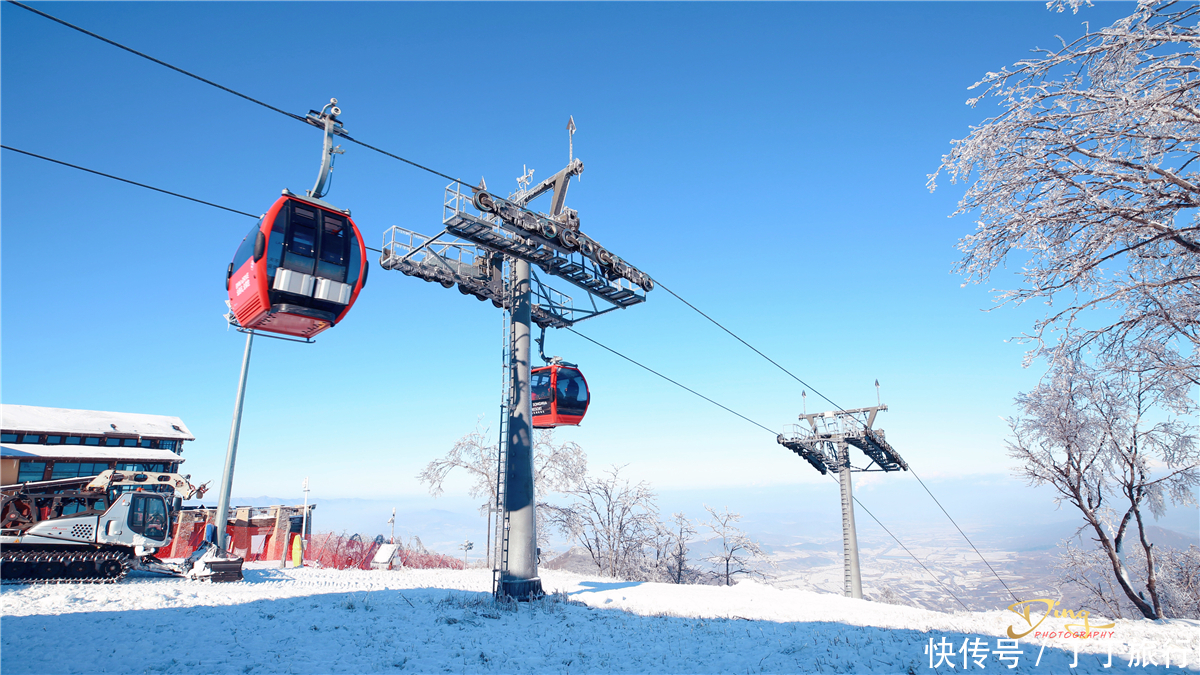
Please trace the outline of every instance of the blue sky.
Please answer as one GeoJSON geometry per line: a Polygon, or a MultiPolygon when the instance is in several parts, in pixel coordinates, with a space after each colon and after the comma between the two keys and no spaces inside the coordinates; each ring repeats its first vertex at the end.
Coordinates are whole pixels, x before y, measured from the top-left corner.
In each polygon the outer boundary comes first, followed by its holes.
{"type": "MultiPolygon", "coordinates": [[[[42,10],[296,114],[338,97],[347,130],[358,139],[505,194],[527,164],[544,179],[567,162],[567,116],[576,120],[575,153],[587,166],[567,198],[590,235],[715,317],[845,408],[874,404],[876,378],[891,409],[878,423],[922,477],[959,483],[1010,472],[1003,444],[1014,395],[1033,386],[1041,370],[1021,368],[1023,346],[1008,341],[1042,314],[1038,306],[982,312],[992,304],[988,287],[964,287],[952,273],[956,241],[974,227],[967,217],[948,219],[963,188],[945,183],[931,195],[924,185],[943,153],[989,112],[964,105],[977,78],[1092,25],[1106,25],[1133,10],[1133,3],[1102,3],[1077,15],[1049,13],[1041,3],[624,4],[378,3],[41,3],[42,10]]],[[[244,338],[223,326],[223,272],[251,220],[6,152],[2,160],[3,402],[179,415],[198,437],[186,450],[187,470],[203,480],[220,476],[244,338]]],[[[381,497],[424,494],[414,475],[478,422],[494,426],[500,391],[500,313],[488,304],[377,267],[348,319],[310,346],[258,339],[251,368],[235,493],[293,495],[308,474],[318,497],[381,497]]],[[[0,6],[3,143],[246,211],[263,212],[284,188],[303,191],[314,181],[321,143],[318,131],[7,4],[0,6]]],[[[595,469],[616,463],[662,490],[711,490],[713,500],[751,486],[796,485],[797,499],[828,499],[831,486],[766,433],[564,332],[555,332],[546,349],[583,366],[594,394],[585,425],[559,434],[584,446],[595,469]]],[[[660,290],[642,305],[579,325],[579,330],[774,429],[796,421],[802,387],[660,290]]],[[[351,144],[338,161],[328,201],[349,209],[372,247],[393,224],[430,234],[439,230],[444,180],[351,144]]],[[[912,499],[925,499],[911,476],[885,476],[908,484],[912,499]]],[[[808,409],[829,409],[809,388],[808,409]]]]}

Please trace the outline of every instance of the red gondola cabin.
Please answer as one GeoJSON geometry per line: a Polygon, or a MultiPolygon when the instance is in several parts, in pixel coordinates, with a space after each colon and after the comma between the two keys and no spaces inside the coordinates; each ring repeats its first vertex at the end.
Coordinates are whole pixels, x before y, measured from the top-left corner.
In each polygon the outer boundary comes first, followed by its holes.
{"type": "Polygon", "coordinates": [[[243,240],[227,271],[227,289],[231,306],[239,325],[245,328],[305,338],[310,338],[338,323],[352,307],[365,283],[368,269],[363,238],[349,215],[324,202],[285,192],[243,240]]]}
{"type": "Polygon", "coordinates": [[[581,372],[576,368],[558,364],[533,369],[531,373],[531,384],[533,427],[538,428],[550,428],[569,425],[579,425],[586,413],[590,400],[587,384],[581,372]]]}

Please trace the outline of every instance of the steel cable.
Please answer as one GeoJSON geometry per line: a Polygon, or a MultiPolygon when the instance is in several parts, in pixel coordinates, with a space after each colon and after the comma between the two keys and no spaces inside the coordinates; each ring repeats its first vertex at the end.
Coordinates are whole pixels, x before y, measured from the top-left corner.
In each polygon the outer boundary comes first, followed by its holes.
{"type": "MultiPolygon", "coordinates": [[[[29,6],[16,0],[7,0],[9,3],[27,10],[55,22],[138,56],[256,104],[309,125],[306,117],[292,113],[274,106],[154,57],[29,6]]],[[[353,138],[341,133],[341,137],[349,141],[438,176],[463,185],[469,185],[468,183],[418,163],[353,138]]]]}
{"type": "Polygon", "coordinates": [[[123,50],[205,83],[286,116],[305,122],[306,118],[286,111],[241,93],[161,60],[70,23],[15,0],[6,0],[11,4],[22,8],[67,27],[80,32],[123,50]]]}
{"type": "Polygon", "coordinates": [[[213,207],[257,219],[259,216],[235,209],[152,186],[66,162],[5,145],[0,145],[0,148],[43,160],[126,183],[140,187],[213,207]]]}
{"type": "MultiPolygon", "coordinates": [[[[116,176],[59,160],[5,145],[0,145],[0,148],[93,174],[183,199],[253,218],[257,220],[260,216],[167,190],[116,176]]],[[[366,249],[380,254],[381,250],[363,245],[366,249]]]]}

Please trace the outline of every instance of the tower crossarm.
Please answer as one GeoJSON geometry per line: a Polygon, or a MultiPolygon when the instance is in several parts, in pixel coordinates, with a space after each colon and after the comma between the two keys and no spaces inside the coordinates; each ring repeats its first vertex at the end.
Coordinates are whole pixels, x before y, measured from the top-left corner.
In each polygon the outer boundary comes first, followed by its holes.
{"type": "Polygon", "coordinates": [[[908,465],[884,438],[883,430],[864,429],[859,435],[847,435],[844,440],[862,451],[885,471],[908,470],[908,465]]]}
{"type": "MultiPolygon", "coordinates": [[[[644,302],[654,283],[648,275],[604,248],[577,228],[577,221],[567,224],[559,218],[533,212],[520,204],[480,190],[471,194],[463,192],[461,184],[449,185],[444,202],[443,225],[450,234],[488,249],[531,263],[547,274],[561,278],[594,296],[621,308],[644,302]]],[[[573,211],[563,210],[562,217],[573,215],[573,211]]]]}
{"type": "MultiPolygon", "coordinates": [[[[504,288],[500,256],[472,243],[459,240],[444,242],[401,227],[392,227],[386,232],[380,261],[381,267],[448,287],[456,286],[463,295],[473,296],[480,300],[489,300],[497,308],[510,309],[511,298],[504,288]]],[[[539,326],[559,328],[570,326],[582,317],[586,318],[597,312],[575,307],[572,298],[535,279],[532,284],[531,320],[539,326]]]]}
{"type": "Polygon", "coordinates": [[[831,467],[836,469],[836,462],[833,456],[825,451],[825,447],[830,441],[810,432],[802,427],[793,425],[777,438],[777,442],[795,453],[806,461],[823,475],[827,474],[831,467]]]}
{"type": "MultiPolygon", "coordinates": [[[[814,460],[810,458],[827,446],[831,448],[843,444],[854,446],[868,456],[882,471],[908,470],[908,465],[885,439],[884,430],[872,428],[877,413],[887,410],[887,405],[879,405],[870,407],[801,414],[798,419],[808,424],[793,425],[792,430],[779,436],[779,442],[803,457],[816,467],[814,460]]],[[[827,468],[839,469],[840,465],[833,452],[823,453],[821,461],[827,468]]]]}

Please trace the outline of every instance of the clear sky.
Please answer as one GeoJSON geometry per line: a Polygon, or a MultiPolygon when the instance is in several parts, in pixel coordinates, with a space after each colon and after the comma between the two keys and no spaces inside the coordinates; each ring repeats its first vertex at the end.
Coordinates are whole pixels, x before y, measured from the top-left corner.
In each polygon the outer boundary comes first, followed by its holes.
{"type": "MultiPolygon", "coordinates": [[[[1040,306],[990,311],[990,293],[951,274],[957,240],[974,228],[969,217],[948,219],[964,187],[945,183],[931,195],[924,184],[944,153],[991,109],[965,106],[970,84],[1030,52],[1132,12],[1133,2],[1101,3],[1076,15],[1047,12],[1043,3],[532,3],[35,3],[42,10],[298,115],[338,97],[348,132],[364,141],[505,195],[527,164],[546,178],[567,162],[567,116],[577,122],[574,150],[587,169],[568,194],[586,232],[727,325],[809,383],[808,410],[829,409],[811,386],[845,407],[872,405],[876,378],[889,409],[878,424],[922,477],[960,482],[1010,472],[1004,444],[1013,396],[1034,386],[1041,368],[1021,369],[1023,346],[1009,341],[1042,314],[1040,306]]],[[[198,438],[186,448],[186,470],[203,480],[220,478],[244,338],[225,327],[223,274],[251,219],[6,152],[2,153],[3,402],[178,415],[198,438]]],[[[425,493],[416,472],[478,423],[494,427],[500,398],[501,313],[485,303],[375,266],[354,311],[313,345],[256,340],[234,494],[298,495],[302,477],[311,476],[316,496],[381,498],[425,493]]],[[[314,129],[5,3],[0,7],[3,143],[253,213],[265,211],[284,187],[300,193],[316,178],[321,138],[314,129]]],[[[585,425],[558,434],[583,445],[595,469],[616,463],[660,489],[732,491],[750,486],[795,485],[798,499],[828,499],[830,485],[768,434],[567,333],[553,332],[546,350],[583,366],[594,395],[585,425]]],[[[797,420],[802,387],[659,289],[642,305],[578,325],[580,331],[776,430],[797,420]]],[[[371,247],[395,224],[431,235],[439,230],[444,180],[351,144],[338,161],[328,201],[350,210],[371,247]]],[[[884,476],[908,484],[911,499],[926,499],[910,476],[884,476]]]]}

